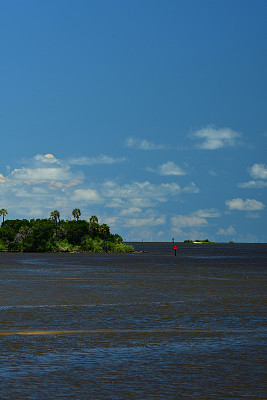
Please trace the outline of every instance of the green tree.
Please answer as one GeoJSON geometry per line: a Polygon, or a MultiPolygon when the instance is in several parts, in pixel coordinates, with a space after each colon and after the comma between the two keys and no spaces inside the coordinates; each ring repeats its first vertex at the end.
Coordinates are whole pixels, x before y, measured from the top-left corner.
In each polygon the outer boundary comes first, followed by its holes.
{"type": "Polygon", "coordinates": [[[1,209],[0,212],[0,217],[2,214],[3,218],[3,222],[4,222],[4,218],[8,213],[6,209],[1,209]]]}
{"type": "Polygon", "coordinates": [[[47,251],[51,250],[51,231],[53,228],[53,222],[49,219],[38,219],[32,222],[32,227],[31,232],[24,241],[23,248],[26,251],[35,251],[40,252],[47,251]]]}
{"type": "Polygon", "coordinates": [[[60,214],[58,210],[55,210],[50,213],[50,218],[54,220],[57,225],[57,221],[58,222],[60,218],[60,214]]]}
{"type": "Polygon", "coordinates": [[[115,243],[122,244],[123,242],[123,241],[122,237],[118,234],[110,234],[110,236],[113,242],[115,243]]]}
{"type": "Polygon", "coordinates": [[[81,212],[80,209],[76,208],[74,210],[73,208],[72,214],[74,218],[78,221],[80,216],[81,216],[81,212]]]}
{"type": "Polygon", "coordinates": [[[89,222],[89,235],[92,237],[98,236],[99,234],[99,224],[95,222],[89,222]]]}
{"type": "Polygon", "coordinates": [[[5,244],[9,250],[10,249],[11,249],[12,244],[15,240],[15,236],[16,232],[11,226],[2,226],[0,230],[0,239],[2,239],[5,244]]]}
{"type": "Polygon", "coordinates": [[[110,228],[109,226],[105,224],[101,224],[99,227],[99,234],[100,232],[101,236],[106,237],[110,234],[110,228]]]}
{"type": "Polygon", "coordinates": [[[31,232],[31,228],[28,226],[21,226],[17,235],[17,238],[21,240],[25,240],[30,234],[31,232]]]}
{"type": "Polygon", "coordinates": [[[84,221],[69,221],[66,225],[66,237],[69,243],[73,245],[78,246],[81,244],[83,236],[84,236],[89,233],[88,232],[88,222],[84,221]]]}
{"type": "MultiPolygon", "coordinates": [[[[55,210],[50,213],[50,218],[53,220],[56,227],[56,237],[57,235],[57,224],[60,218],[60,214],[58,210],[55,210]]],[[[52,230],[51,232],[51,238],[52,236],[52,230]]]]}
{"type": "Polygon", "coordinates": [[[92,215],[89,220],[90,223],[94,223],[98,224],[98,217],[96,215],[92,215]]]}
{"type": "Polygon", "coordinates": [[[20,219],[12,220],[8,219],[3,222],[0,227],[0,251],[21,251],[28,252],[67,251],[87,251],[100,252],[104,251],[113,252],[127,252],[132,251],[132,248],[123,244],[122,238],[117,234],[111,234],[109,226],[105,224],[99,225],[97,216],[92,216],[89,222],[82,220],[75,220],[67,221],[61,220],[58,226],[58,234],[53,235],[55,224],[59,218],[59,212],[56,210],[51,213],[50,218],[44,219],[18,220],[20,219]]]}
{"type": "Polygon", "coordinates": [[[99,226],[99,232],[103,239],[104,240],[103,244],[104,252],[106,249],[106,240],[110,233],[110,229],[108,225],[104,224],[103,224],[99,226]]]}

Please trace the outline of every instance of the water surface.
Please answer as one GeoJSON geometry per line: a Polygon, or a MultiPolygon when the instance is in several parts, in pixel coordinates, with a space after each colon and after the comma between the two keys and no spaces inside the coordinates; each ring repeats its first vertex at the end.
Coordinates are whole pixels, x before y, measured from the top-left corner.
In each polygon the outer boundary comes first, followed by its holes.
{"type": "Polygon", "coordinates": [[[1,399],[155,399],[266,399],[265,369],[266,323],[266,285],[267,245],[203,245],[179,244],[176,258],[171,243],[140,243],[133,246],[138,250],[145,250],[149,252],[133,254],[38,254],[0,253],[0,375],[1,399]]]}

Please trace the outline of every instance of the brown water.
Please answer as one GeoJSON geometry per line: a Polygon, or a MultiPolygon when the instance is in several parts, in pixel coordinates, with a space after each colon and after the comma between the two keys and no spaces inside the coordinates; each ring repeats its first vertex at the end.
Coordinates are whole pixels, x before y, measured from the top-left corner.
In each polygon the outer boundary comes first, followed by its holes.
{"type": "Polygon", "coordinates": [[[266,399],[265,367],[266,359],[266,307],[267,245],[193,245],[179,244],[176,258],[171,243],[140,243],[134,245],[136,249],[150,251],[142,254],[17,254],[0,253],[0,399],[112,399],[116,400],[133,399],[266,399]]]}

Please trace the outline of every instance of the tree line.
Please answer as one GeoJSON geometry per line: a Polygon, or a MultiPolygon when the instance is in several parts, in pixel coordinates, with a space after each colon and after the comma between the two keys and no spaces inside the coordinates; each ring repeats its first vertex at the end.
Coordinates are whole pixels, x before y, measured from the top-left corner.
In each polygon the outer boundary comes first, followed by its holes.
{"type": "Polygon", "coordinates": [[[80,219],[81,215],[80,209],[76,208],[72,211],[73,220],[68,220],[60,219],[60,212],[57,210],[52,211],[49,218],[41,219],[21,219],[9,220],[4,217],[9,213],[4,209],[0,210],[0,216],[3,216],[3,221],[0,228],[0,251],[6,251],[39,252],[61,252],[65,251],[78,252],[84,251],[85,252],[129,252],[133,251],[133,247],[124,244],[120,235],[111,233],[108,225],[104,223],[100,224],[96,215],[92,215],[88,221],[80,219]]]}

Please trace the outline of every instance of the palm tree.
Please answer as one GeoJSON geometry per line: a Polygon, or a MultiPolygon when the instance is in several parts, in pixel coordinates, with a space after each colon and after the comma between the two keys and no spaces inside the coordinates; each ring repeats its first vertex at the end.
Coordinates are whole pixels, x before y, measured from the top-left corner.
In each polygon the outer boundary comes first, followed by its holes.
{"type": "Polygon", "coordinates": [[[90,223],[98,223],[98,217],[96,215],[92,215],[89,220],[90,223]]]}
{"type": "Polygon", "coordinates": [[[104,236],[109,234],[110,232],[110,227],[106,224],[102,224],[101,226],[100,224],[99,231],[100,233],[104,235],[104,236]]]}
{"type": "Polygon", "coordinates": [[[95,222],[90,222],[89,225],[89,232],[90,236],[94,236],[93,237],[99,234],[99,224],[95,222]]]}
{"type": "Polygon", "coordinates": [[[8,213],[6,209],[1,209],[0,212],[0,217],[2,214],[3,218],[3,222],[4,222],[4,218],[8,213]]]}
{"type": "MultiPolygon", "coordinates": [[[[55,223],[56,227],[56,238],[57,236],[57,222],[58,222],[60,218],[60,214],[58,210],[53,210],[55,211],[50,212],[50,218],[54,220],[54,223],[53,226],[55,223]]],[[[51,231],[50,240],[51,240],[53,229],[53,227],[51,231]]]]}
{"type": "Polygon", "coordinates": [[[21,240],[25,240],[31,232],[31,228],[26,226],[21,226],[18,233],[19,234],[18,236],[21,240]]]}
{"type": "Polygon", "coordinates": [[[58,219],[59,221],[60,215],[60,214],[58,210],[55,210],[50,213],[50,217],[52,220],[53,218],[56,224],[57,224],[58,219]]]}
{"type": "Polygon", "coordinates": [[[104,241],[103,244],[104,252],[105,250],[105,244],[106,234],[107,236],[110,232],[110,227],[108,225],[104,224],[102,224],[101,226],[100,224],[99,231],[103,236],[104,241]]]}
{"type": "Polygon", "coordinates": [[[75,219],[76,217],[77,222],[80,216],[81,216],[81,212],[80,209],[76,208],[74,210],[73,208],[72,214],[75,219]]]}

